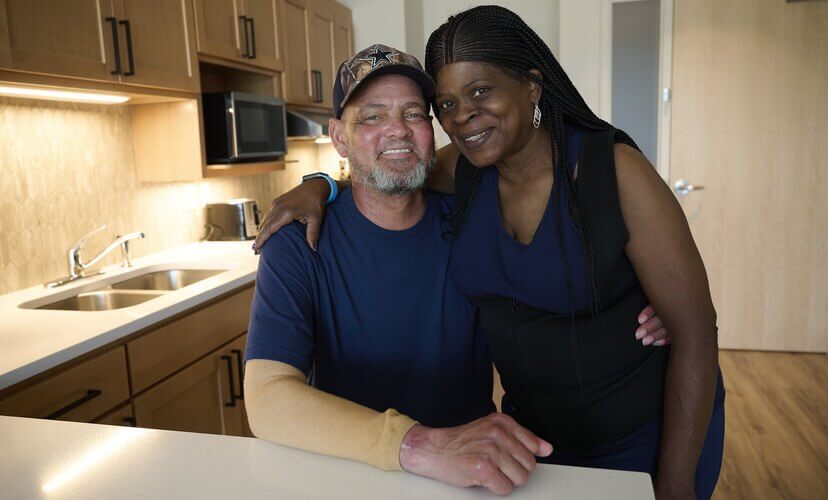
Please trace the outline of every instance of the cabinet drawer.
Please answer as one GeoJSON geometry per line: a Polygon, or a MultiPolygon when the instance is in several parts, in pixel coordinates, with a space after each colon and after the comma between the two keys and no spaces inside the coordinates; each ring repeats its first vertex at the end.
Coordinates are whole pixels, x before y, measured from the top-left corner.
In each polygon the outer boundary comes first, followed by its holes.
{"type": "Polygon", "coordinates": [[[0,414],[85,422],[89,422],[127,400],[129,396],[125,351],[123,347],[118,347],[61,372],[28,388],[12,394],[0,401],[0,414]]]}
{"type": "Polygon", "coordinates": [[[249,287],[223,300],[148,333],[128,343],[127,350],[130,366],[133,393],[137,394],[151,385],[216,349],[225,343],[239,336],[247,330],[254,289],[249,287]]]}

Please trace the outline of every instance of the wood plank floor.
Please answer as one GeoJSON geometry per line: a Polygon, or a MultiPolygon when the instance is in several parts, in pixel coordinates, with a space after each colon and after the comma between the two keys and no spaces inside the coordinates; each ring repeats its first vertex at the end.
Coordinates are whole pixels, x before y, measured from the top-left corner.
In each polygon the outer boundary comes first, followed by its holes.
{"type": "MultiPolygon", "coordinates": [[[[726,388],[726,429],[723,467],[714,497],[715,500],[748,500],[777,499],[828,500],[828,356],[819,354],[801,354],[722,350],[719,355],[726,388]]],[[[503,393],[496,372],[494,398],[498,408],[503,393]]]]}
{"type": "Polygon", "coordinates": [[[714,498],[718,500],[743,499],[828,499],[828,357],[824,355],[757,352],[753,351],[720,351],[720,362],[726,387],[726,425],[724,463],[714,498]]]}

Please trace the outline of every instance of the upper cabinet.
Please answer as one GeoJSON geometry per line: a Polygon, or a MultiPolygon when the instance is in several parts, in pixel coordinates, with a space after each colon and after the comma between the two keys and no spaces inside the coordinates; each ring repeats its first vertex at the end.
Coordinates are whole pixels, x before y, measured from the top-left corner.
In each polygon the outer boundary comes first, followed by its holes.
{"type": "Polygon", "coordinates": [[[116,16],[121,33],[121,53],[126,52],[126,60],[121,56],[121,81],[125,83],[191,91],[197,92],[200,87],[191,12],[189,2],[170,0],[122,0],[116,3],[116,16]]]}
{"type": "Polygon", "coordinates": [[[0,62],[4,62],[2,45],[6,45],[7,60],[3,66],[23,71],[92,79],[118,81],[114,52],[114,34],[118,27],[108,0],[0,0],[0,62]]]}
{"type": "Polygon", "coordinates": [[[281,45],[282,13],[282,0],[193,0],[195,8],[198,36],[198,52],[203,55],[210,56],[281,72],[283,68],[281,45]]]}
{"type": "Polygon", "coordinates": [[[350,10],[338,3],[328,0],[285,0],[285,25],[286,69],[284,77],[285,98],[289,103],[333,108],[332,90],[334,78],[340,64],[353,53],[353,36],[350,10]]]}
{"type": "Polygon", "coordinates": [[[117,0],[113,2],[106,0],[0,0],[0,65],[20,71],[115,82],[185,91],[198,91],[199,85],[194,48],[192,17],[187,2],[172,0],[117,0]],[[3,64],[4,36],[8,60],[3,64]]]}

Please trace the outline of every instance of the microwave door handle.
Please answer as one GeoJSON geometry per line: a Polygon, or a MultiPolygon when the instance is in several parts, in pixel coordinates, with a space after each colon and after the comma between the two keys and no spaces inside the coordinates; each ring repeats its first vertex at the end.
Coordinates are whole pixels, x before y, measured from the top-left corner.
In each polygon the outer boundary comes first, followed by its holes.
{"type": "Polygon", "coordinates": [[[239,155],[238,144],[237,129],[237,125],[235,105],[235,99],[231,100],[231,105],[227,112],[231,114],[231,137],[233,153],[233,159],[238,159],[239,155]]]}

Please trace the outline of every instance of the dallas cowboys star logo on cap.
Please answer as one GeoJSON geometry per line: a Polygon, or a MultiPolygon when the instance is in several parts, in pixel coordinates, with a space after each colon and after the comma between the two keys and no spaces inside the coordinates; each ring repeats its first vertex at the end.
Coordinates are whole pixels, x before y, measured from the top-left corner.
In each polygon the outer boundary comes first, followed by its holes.
{"type": "Polygon", "coordinates": [[[391,58],[399,54],[396,52],[390,52],[384,51],[380,45],[374,45],[374,52],[369,54],[364,58],[359,59],[362,61],[366,61],[371,63],[371,70],[382,64],[385,63],[393,64],[394,62],[391,58]]]}

